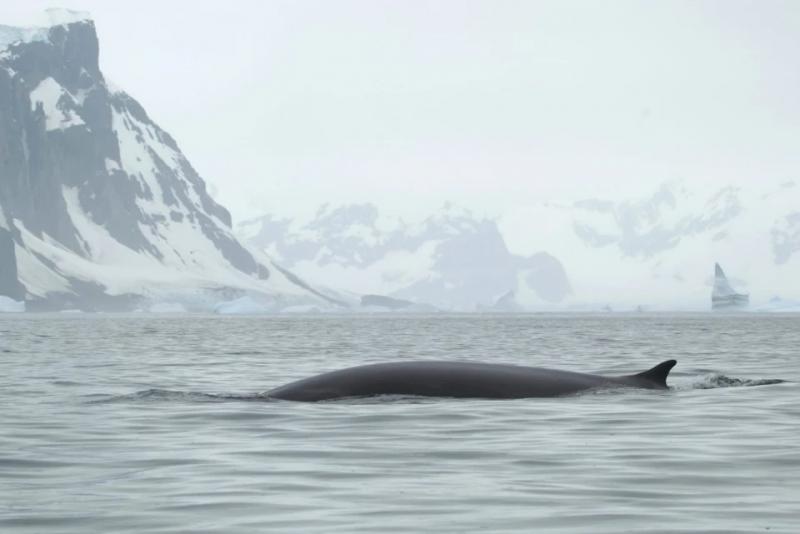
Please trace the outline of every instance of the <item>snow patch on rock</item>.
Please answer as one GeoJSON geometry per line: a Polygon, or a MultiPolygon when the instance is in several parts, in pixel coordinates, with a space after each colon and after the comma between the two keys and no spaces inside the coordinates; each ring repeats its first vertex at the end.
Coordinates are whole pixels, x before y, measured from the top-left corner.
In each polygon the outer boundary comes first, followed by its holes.
{"type": "Polygon", "coordinates": [[[37,87],[30,93],[31,111],[35,111],[40,105],[46,117],[46,131],[63,130],[75,126],[79,126],[85,124],[75,110],[75,98],[51,77],[47,77],[39,83],[37,87]]]}

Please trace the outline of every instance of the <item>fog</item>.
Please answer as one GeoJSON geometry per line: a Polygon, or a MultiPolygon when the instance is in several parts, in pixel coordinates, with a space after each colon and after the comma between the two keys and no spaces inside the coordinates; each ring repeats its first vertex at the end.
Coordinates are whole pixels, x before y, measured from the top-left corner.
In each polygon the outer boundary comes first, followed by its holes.
{"type": "MultiPolygon", "coordinates": [[[[63,0],[58,5],[92,12],[102,44],[101,66],[108,77],[136,97],[162,126],[173,134],[196,167],[238,219],[268,212],[309,213],[323,202],[373,201],[404,212],[431,209],[448,200],[493,214],[530,201],[609,194],[652,193],[665,179],[725,183],[791,177],[797,162],[796,127],[800,114],[796,92],[800,76],[797,66],[800,11],[793,2],[535,2],[237,1],[224,3],[75,1],[63,0]]],[[[0,17],[6,24],[26,24],[53,1],[3,2],[0,17]]]]}
{"type": "MultiPolygon", "coordinates": [[[[800,248],[797,181],[800,68],[800,8],[792,1],[546,2],[233,1],[225,3],[63,0],[60,6],[90,11],[101,41],[101,66],[106,77],[138,99],[153,119],[174,136],[215,197],[231,211],[235,223],[270,214],[298,228],[311,223],[320,207],[369,203],[385,218],[417,223],[440,213],[447,202],[469,210],[474,221],[492,221],[511,253],[525,255],[547,252],[562,261],[576,291],[606,301],[631,284],[644,287],[656,280],[693,281],[692,288],[680,291],[682,302],[710,287],[713,262],[719,260],[767,297],[797,290],[790,274],[800,248]]],[[[30,24],[51,1],[28,0],[0,5],[0,19],[6,24],[30,24]]],[[[660,287],[659,299],[676,295],[672,282],[660,287]]]]}

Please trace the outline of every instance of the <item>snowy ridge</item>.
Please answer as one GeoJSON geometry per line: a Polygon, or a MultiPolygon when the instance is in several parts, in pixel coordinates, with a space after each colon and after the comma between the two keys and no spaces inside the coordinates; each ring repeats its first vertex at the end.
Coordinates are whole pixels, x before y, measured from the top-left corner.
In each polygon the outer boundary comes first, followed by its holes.
{"type": "Polygon", "coordinates": [[[524,257],[509,252],[495,222],[477,217],[467,210],[447,205],[439,212],[418,223],[410,224],[397,218],[383,216],[371,203],[335,207],[321,206],[313,220],[303,222],[266,216],[242,222],[238,227],[240,236],[314,284],[335,287],[351,295],[366,297],[371,304],[386,297],[422,306],[426,305],[445,310],[474,311],[493,305],[499,297],[512,292],[520,302],[518,307],[530,309],[550,309],[565,299],[570,292],[570,285],[565,271],[557,259],[543,252],[524,257]]]}
{"type": "Polygon", "coordinates": [[[726,280],[732,294],[748,295],[754,311],[787,311],[800,299],[800,184],[794,181],[779,180],[746,186],[713,187],[676,181],[664,183],[648,196],[618,199],[590,198],[572,202],[534,202],[495,221],[475,217],[468,212],[448,205],[435,215],[413,224],[381,214],[375,205],[323,206],[311,220],[305,221],[264,216],[239,224],[237,234],[310,281],[339,288],[353,295],[381,295],[434,305],[442,309],[502,311],[520,310],[633,311],[685,310],[710,311],[710,295],[715,287],[714,264],[719,261],[734,275],[726,280]]]}

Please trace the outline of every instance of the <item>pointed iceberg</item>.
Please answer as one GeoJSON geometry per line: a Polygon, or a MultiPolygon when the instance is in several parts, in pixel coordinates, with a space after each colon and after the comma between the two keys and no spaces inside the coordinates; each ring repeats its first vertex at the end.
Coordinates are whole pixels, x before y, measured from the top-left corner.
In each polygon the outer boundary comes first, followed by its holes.
{"type": "Polygon", "coordinates": [[[727,279],[720,265],[716,262],[715,267],[715,275],[714,286],[712,292],[712,310],[727,310],[743,308],[749,305],[749,295],[736,292],[727,279]]]}

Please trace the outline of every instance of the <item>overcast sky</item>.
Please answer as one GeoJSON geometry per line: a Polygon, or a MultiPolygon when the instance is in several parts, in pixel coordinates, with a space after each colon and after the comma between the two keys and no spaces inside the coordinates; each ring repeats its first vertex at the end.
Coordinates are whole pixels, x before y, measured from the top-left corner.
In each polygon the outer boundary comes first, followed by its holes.
{"type": "Polygon", "coordinates": [[[373,201],[399,213],[425,212],[449,200],[494,216],[533,202],[593,196],[618,197],[652,191],[665,180],[724,184],[798,178],[800,130],[800,1],[551,1],[317,1],[59,0],[2,0],[0,11],[1,24],[25,25],[46,7],[59,6],[91,11],[99,33],[102,68],[108,78],[134,96],[163,128],[172,133],[190,160],[237,219],[262,213],[307,214],[323,202],[373,201]]]}

